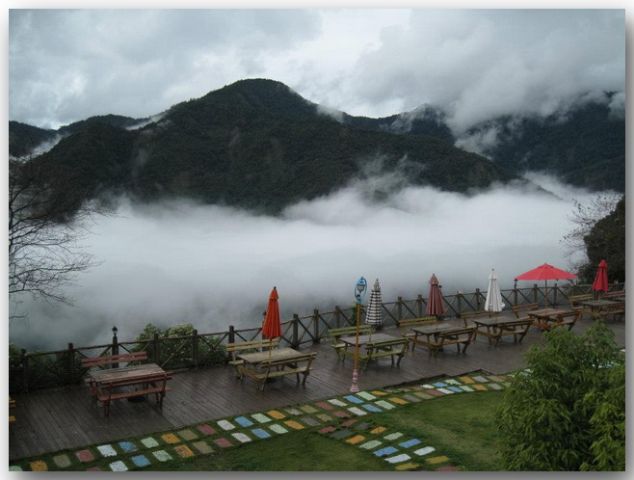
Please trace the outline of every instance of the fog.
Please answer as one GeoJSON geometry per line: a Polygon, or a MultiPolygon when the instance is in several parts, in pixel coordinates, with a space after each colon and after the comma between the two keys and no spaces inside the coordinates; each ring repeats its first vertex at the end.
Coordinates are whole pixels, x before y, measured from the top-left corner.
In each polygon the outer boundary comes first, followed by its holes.
{"type": "Polygon", "coordinates": [[[82,244],[99,264],[78,276],[66,292],[74,301],[74,306],[46,303],[24,298],[19,305],[11,305],[12,313],[25,312],[29,318],[10,321],[10,340],[25,348],[63,349],[69,341],[79,346],[109,341],[112,326],[118,326],[120,340],[132,340],[148,322],[161,326],[192,322],[201,332],[224,331],[230,323],[236,326],[259,326],[271,288],[277,285],[283,317],[288,320],[294,311],[302,316],[317,308],[328,311],[336,304],[346,308],[353,303],[353,288],[359,276],[366,276],[370,285],[379,277],[385,302],[400,296],[410,300],[418,294],[427,295],[428,281],[433,272],[438,276],[445,294],[486,288],[489,271],[495,267],[502,288],[511,288],[516,275],[546,262],[565,268],[571,264],[560,239],[573,228],[569,217],[573,209],[573,198],[584,203],[597,196],[581,189],[571,188],[548,176],[533,174],[531,179],[553,193],[529,186],[500,186],[467,195],[445,192],[429,187],[396,187],[378,201],[376,193],[387,184],[395,186],[394,178],[365,178],[329,195],[288,207],[280,217],[258,216],[237,209],[175,201],[142,206],[122,198],[115,215],[95,218],[82,244]]]}

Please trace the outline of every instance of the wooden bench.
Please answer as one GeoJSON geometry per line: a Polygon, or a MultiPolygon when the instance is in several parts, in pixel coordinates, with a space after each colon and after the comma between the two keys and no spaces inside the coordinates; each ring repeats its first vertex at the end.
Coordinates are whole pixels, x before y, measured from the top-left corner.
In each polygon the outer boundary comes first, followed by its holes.
{"type": "Polygon", "coordinates": [[[468,322],[469,320],[473,320],[479,318],[494,318],[499,316],[499,312],[477,311],[471,312],[464,312],[460,313],[460,317],[463,321],[465,328],[470,326],[468,322]]]}
{"type": "Polygon", "coordinates": [[[401,361],[407,350],[409,340],[406,338],[396,338],[392,340],[385,340],[367,343],[365,353],[360,356],[361,361],[364,362],[364,369],[367,368],[369,361],[389,356],[391,359],[391,365],[394,366],[395,362],[395,355],[398,359],[395,364],[399,367],[401,361]]]}
{"type": "MultiPolygon", "coordinates": [[[[346,344],[338,340],[342,337],[356,334],[356,326],[350,326],[348,327],[344,327],[332,329],[329,329],[329,336],[331,343],[331,345],[335,350],[339,359],[343,361],[345,357],[346,344]]],[[[371,325],[365,324],[359,326],[359,335],[368,335],[374,333],[374,327],[371,325]]]]}
{"type": "Polygon", "coordinates": [[[568,299],[570,303],[570,307],[574,309],[575,308],[582,307],[581,302],[593,300],[593,296],[592,292],[587,294],[573,295],[568,296],[568,299]]]}
{"type": "Polygon", "coordinates": [[[625,302],[614,305],[607,306],[603,308],[599,315],[607,320],[607,316],[612,316],[613,321],[618,317],[623,317],[625,313],[625,302]]]}
{"type": "Polygon", "coordinates": [[[109,382],[105,385],[97,387],[96,397],[103,405],[105,416],[109,416],[109,410],[111,402],[115,400],[126,399],[145,396],[151,394],[155,395],[157,405],[162,409],[163,399],[165,394],[169,389],[166,384],[168,380],[172,377],[166,373],[165,374],[147,375],[141,382],[138,380],[125,380],[109,382]],[[141,389],[119,390],[122,388],[137,385],[142,385],[141,389]]]}
{"type": "MultiPolygon", "coordinates": [[[[146,351],[140,351],[131,353],[112,355],[108,356],[88,357],[81,360],[82,367],[89,369],[97,367],[103,368],[107,367],[111,367],[120,363],[127,363],[127,364],[147,361],[148,356],[146,351]]],[[[96,395],[96,390],[94,382],[91,377],[86,380],[91,390],[91,395],[96,395]]]]}
{"type": "Polygon", "coordinates": [[[531,303],[529,304],[519,304],[512,307],[513,313],[517,319],[526,319],[529,318],[521,314],[528,311],[540,309],[539,304],[535,303],[531,303]]]}
{"type": "Polygon", "coordinates": [[[241,367],[244,363],[243,360],[236,357],[240,354],[258,351],[267,351],[278,347],[281,339],[277,338],[272,340],[256,340],[241,342],[228,343],[226,346],[226,352],[230,354],[228,363],[236,368],[236,377],[241,379],[241,367]]]}
{"type": "MultiPolygon", "coordinates": [[[[398,321],[397,324],[399,329],[405,328],[409,329],[413,327],[434,324],[439,322],[436,316],[426,316],[424,317],[414,318],[410,319],[406,319],[398,321]]],[[[411,346],[412,352],[414,348],[414,343],[415,333],[411,332],[403,333],[403,337],[407,339],[411,346]]]]}
{"type": "Polygon", "coordinates": [[[438,351],[442,350],[446,346],[455,344],[459,353],[461,352],[460,347],[462,344],[462,353],[466,353],[466,350],[474,338],[476,329],[475,327],[467,327],[460,329],[455,329],[445,332],[439,332],[436,339],[430,338],[428,345],[430,355],[436,356],[438,351]]]}
{"type": "MultiPolygon", "coordinates": [[[[513,339],[514,343],[520,343],[528,332],[533,323],[532,319],[528,317],[524,317],[502,323],[498,325],[489,326],[485,329],[478,328],[475,335],[474,340],[480,335],[488,337],[489,344],[497,345],[502,337],[513,335],[513,339]]],[[[480,327],[484,325],[479,325],[480,327]]]]}
{"type": "Polygon", "coordinates": [[[557,316],[557,321],[549,325],[547,329],[551,329],[557,327],[564,326],[568,326],[568,329],[571,330],[577,321],[581,318],[582,312],[581,308],[577,307],[577,308],[570,312],[558,315],[557,316]]]}
{"type": "Polygon", "coordinates": [[[601,297],[601,298],[606,299],[610,299],[616,297],[625,297],[625,291],[623,290],[619,290],[617,291],[612,291],[604,293],[601,297]]]}
{"type": "Polygon", "coordinates": [[[317,354],[316,352],[311,352],[296,356],[291,359],[275,360],[261,362],[255,368],[246,364],[241,367],[242,375],[241,379],[246,376],[252,379],[260,385],[260,390],[263,391],[266,383],[269,379],[276,378],[288,375],[296,375],[297,385],[300,381],[300,374],[303,375],[302,385],[304,385],[309,374],[311,365],[317,354]]]}

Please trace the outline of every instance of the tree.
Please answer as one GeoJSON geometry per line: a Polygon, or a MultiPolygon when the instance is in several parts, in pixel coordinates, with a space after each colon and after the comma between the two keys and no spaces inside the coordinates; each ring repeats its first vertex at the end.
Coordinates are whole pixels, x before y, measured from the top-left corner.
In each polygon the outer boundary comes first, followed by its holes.
{"type": "MultiPolygon", "coordinates": [[[[85,270],[94,264],[90,255],[83,252],[77,243],[82,237],[82,221],[94,210],[84,207],[79,209],[70,199],[71,195],[64,195],[64,188],[51,177],[44,177],[38,167],[31,162],[9,161],[9,207],[8,211],[9,249],[9,294],[12,302],[17,302],[23,293],[48,300],[70,303],[62,287],[68,283],[75,273],[85,270]]],[[[11,318],[21,316],[12,311],[11,318]]]]}
{"type": "Polygon", "coordinates": [[[614,342],[612,332],[600,321],[580,336],[560,328],[546,334],[546,343],[543,347],[533,346],[527,354],[528,369],[515,377],[510,388],[506,391],[499,413],[498,427],[502,438],[501,454],[505,468],[509,470],[536,471],[625,470],[625,357],[614,342]]]}

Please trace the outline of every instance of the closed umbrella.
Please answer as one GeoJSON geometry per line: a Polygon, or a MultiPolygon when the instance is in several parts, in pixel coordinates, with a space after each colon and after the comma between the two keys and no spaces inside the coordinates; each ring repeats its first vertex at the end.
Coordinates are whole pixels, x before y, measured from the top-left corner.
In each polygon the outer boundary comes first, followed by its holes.
{"type": "Polygon", "coordinates": [[[501,293],[496,274],[493,268],[489,276],[489,281],[485,303],[484,308],[485,311],[494,312],[498,312],[502,311],[505,306],[503,302],[501,293]]]}
{"type": "Polygon", "coordinates": [[[545,298],[547,298],[547,280],[555,280],[572,279],[576,278],[576,275],[558,268],[544,262],[544,264],[534,269],[528,271],[516,277],[516,280],[534,280],[539,281],[544,280],[545,284],[545,298]]]}
{"type": "Polygon", "coordinates": [[[442,295],[440,289],[438,280],[434,273],[429,281],[430,285],[426,310],[426,315],[431,316],[443,316],[445,312],[442,295]]]}
{"type": "Polygon", "coordinates": [[[281,336],[281,326],[277,291],[275,286],[270,294],[266,313],[262,328],[262,339],[270,339],[270,345],[269,352],[271,352],[273,339],[277,338],[281,336]]]}
{"type": "Polygon", "coordinates": [[[380,327],[383,323],[382,298],[380,285],[378,279],[376,279],[372,290],[370,296],[366,313],[365,322],[367,324],[376,326],[380,327]]]}
{"type": "Polygon", "coordinates": [[[592,290],[598,292],[607,292],[608,290],[607,262],[603,258],[599,264],[594,281],[592,285],[592,290]]]}

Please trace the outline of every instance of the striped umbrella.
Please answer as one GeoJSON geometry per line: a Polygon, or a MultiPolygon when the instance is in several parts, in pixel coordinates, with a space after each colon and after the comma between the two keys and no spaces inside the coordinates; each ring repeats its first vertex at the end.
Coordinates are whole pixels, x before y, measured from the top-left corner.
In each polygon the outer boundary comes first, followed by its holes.
{"type": "Polygon", "coordinates": [[[505,305],[503,304],[500,288],[497,280],[497,276],[493,268],[489,276],[489,281],[485,303],[484,308],[485,311],[494,312],[498,312],[502,311],[505,305]]]}
{"type": "Polygon", "coordinates": [[[376,279],[372,290],[370,296],[366,313],[365,322],[367,324],[378,326],[382,326],[383,322],[382,299],[380,286],[378,278],[376,279]]]}
{"type": "Polygon", "coordinates": [[[445,310],[441,290],[440,292],[439,282],[434,273],[429,281],[430,285],[430,288],[428,296],[428,300],[426,310],[426,315],[432,316],[442,316],[445,314],[445,310]]]}

